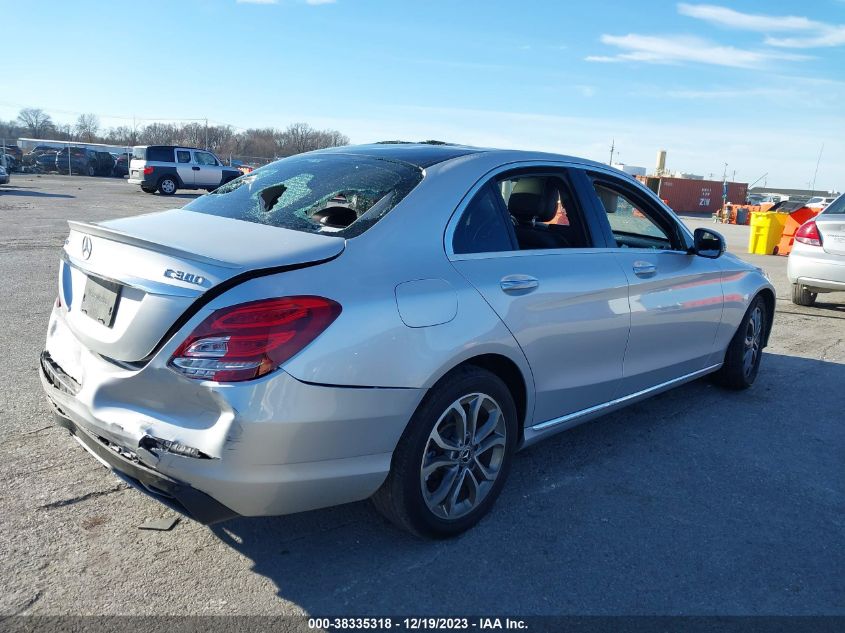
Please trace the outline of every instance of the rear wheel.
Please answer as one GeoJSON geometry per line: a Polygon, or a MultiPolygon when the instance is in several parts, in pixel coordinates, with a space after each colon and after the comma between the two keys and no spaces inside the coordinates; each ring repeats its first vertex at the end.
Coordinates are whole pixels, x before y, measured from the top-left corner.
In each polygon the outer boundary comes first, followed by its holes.
{"type": "Polygon", "coordinates": [[[91,177],[95,176],[96,170],[94,165],[93,164],[89,164],[87,168],[87,174],[90,178],[91,177]]]}
{"type": "Polygon", "coordinates": [[[177,189],[177,185],[175,179],[169,176],[164,176],[159,182],[158,191],[163,195],[173,195],[177,189]]]}
{"type": "Polygon", "coordinates": [[[435,385],[415,412],[394,453],[390,474],[373,498],[375,507],[396,525],[417,535],[440,538],[456,535],[472,527],[490,510],[508,474],[517,434],[516,408],[507,386],[495,374],[480,368],[468,366],[453,371],[435,385]]]}
{"type": "Polygon", "coordinates": [[[797,283],[792,285],[792,300],[794,304],[802,306],[812,306],[815,302],[818,294],[810,291],[806,287],[799,283],[797,283]]]}
{"type": "Polygon", "coordinates": [[[746,389],[754,383],[759,370],[768,317],[764,300],[758,295],[752,302],[748,309],[727,350],[723,366],[716,375],[717,381],[724,386],[733,389],[746,389]]]}

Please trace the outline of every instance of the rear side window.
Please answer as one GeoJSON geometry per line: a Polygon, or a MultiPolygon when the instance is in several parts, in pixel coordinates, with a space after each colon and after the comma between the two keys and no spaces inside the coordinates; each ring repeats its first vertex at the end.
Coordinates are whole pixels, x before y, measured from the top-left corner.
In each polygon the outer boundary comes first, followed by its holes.
{"type": "Polygon", "coordinates": [[[343,237],[353,237],[366,231],[402,200],[422,179],[422,171],[411,164],[358,155],[326,154],[293,156],[267,165],[220,187],[185,206],[185,210],[309,232],[334,234],[343,237]]]}
{"type": "Polygon", "coordinates": [[[191,163],[191,152],[187,150],[177,150],[176,154],[178,163],[191,163]]]}
{"type": "Polygon", "coordinates": [[[490,187],[486,186],[480,191],[476,195],[464,211],[455,229],[453,240],[453,253],[460,254],[508,251],[514,250],[504,216],[490,187]]]}
{"type": "Polygon", "coordinates": [[[841,215],[845,214],[845,194],[836,199],[825,208],[822,212],[823,215],[841,215]]]}
{"type": "Polygon", "coordinates": [[[173,148],[167,147],[146,147],[146,160],[152,162],[174,162],[174,152],[173,148]]]}

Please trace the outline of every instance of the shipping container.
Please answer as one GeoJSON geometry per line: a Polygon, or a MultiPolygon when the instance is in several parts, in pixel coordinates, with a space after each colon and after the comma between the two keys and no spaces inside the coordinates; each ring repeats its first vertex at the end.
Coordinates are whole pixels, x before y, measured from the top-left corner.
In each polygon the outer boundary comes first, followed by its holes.
{"type": "MultiPolygon", "coordinates": [[[[663,200],[677,213],[706,213],[711,214],[721,209],[723,201],[722,197],[723,185],[722,181],[682,179],[662,177],[659,182],[658,195],[663,200]]],[[[748,183],[727,182],[727,203],[744,204],[746,200],[748,183]]]]}

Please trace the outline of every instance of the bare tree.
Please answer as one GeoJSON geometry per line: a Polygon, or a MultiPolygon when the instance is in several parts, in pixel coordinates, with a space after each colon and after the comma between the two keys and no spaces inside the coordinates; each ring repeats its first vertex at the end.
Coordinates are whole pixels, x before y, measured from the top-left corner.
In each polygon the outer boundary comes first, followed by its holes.
{"type": "Polygon", "coordinates": [[[40,108],[24,108],[19,112],[18,119],[27,130],[28,134],[33,138],[41,138],[54,127],[50,115],[46,113],[40,108]]]}
{"type": "Polygon", "coordinates": [[[78,118],[76,124],[76,131],[80,139],[87,142],[94,142],[97,140],[97,136],[100,126],[99,118],[94,114],[81,114],[78,118]]]}

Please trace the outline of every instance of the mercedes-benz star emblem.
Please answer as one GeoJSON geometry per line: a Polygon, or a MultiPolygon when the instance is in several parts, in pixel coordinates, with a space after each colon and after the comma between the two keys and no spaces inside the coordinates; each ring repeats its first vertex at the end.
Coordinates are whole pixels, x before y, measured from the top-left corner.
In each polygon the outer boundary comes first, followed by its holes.
{"type": "Polygon", "coordinates": [[[89,259],[91,255],[92,249],[92,242],[89,236],[84,236],[82,243],[82,255],[85,260],[89,259]]]}

